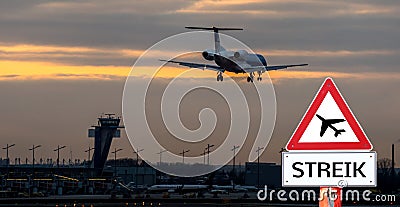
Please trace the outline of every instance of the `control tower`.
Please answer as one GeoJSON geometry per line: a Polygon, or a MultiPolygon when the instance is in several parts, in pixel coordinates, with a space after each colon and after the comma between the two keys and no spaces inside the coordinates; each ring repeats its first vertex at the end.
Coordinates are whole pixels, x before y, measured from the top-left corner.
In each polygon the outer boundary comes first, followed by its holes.
{"type": "Polygon", "coordinates": [[[90,166],[95,169],[100,173],[102,173],[105,163],[107,159],[111,144],[113,138],[120,138],[120,128],[124,128],[120,123],[121,119],[113,114],[105,114],[105,116],[100,116],[98,119],[98,123],[99,124],[88,130],[88,137],[94,137],[94,152],[90,166]]]}

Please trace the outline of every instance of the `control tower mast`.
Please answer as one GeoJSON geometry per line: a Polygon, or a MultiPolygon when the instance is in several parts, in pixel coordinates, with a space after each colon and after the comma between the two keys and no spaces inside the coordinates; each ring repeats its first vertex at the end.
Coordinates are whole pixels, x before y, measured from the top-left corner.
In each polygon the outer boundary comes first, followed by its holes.
{"type": "Polygon", "coordinates": [[[93,128],[89,129],[88,134],[89,137],[94,137],[94,152],[91,163],[90,167],[94,168],[100,173],[102,173],[105,163],[107,159],[110,148],[113,138],[120,138],[120,128],[124,128],[124,126],[120,125],[120,121],[121,121],[120,117],[116,117],[115,114],[105,114],[105,116],[100,116],[98,119],[98,125],[92,126],[93,128]]]}

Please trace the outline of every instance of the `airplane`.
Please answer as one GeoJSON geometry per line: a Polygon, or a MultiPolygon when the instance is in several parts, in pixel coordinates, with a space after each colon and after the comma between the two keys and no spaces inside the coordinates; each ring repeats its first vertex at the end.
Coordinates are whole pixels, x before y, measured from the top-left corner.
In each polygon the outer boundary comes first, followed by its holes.
{"type": "Polygon", "coordinates": [[[233,185],[212,185],[212,190],[215,192],[223,191],[230,192],[242,192],[255,191],[258,189],[254,186],[247,186],[235,185],[233,188],[233,185]]]}
{"type": "Polygon", "coordinates": [[[320,134],[320,137],[322,137],[327,129],[329,127],[335,131],[335,132],[334,136],[336,137],[342,133],[340,132],[345,132],[345,130],[343,129],[337,129],[332,125],[334,124],[346,121],[345,119],[325,119],[319,115],[317,113],[316,115],[322,122],[320,134]]]}
{"type": "Polygon", "coordinates": [[[230,28],[208,27],[184,27],[188,29],[203,30],[212,30],[214,33],[214,49],[209,49],[202,52],[202,56],[205,60],[210,61],[214,61],[215,65],[211,65],[207,64],[186,62],[170,60],[159,60],[166,62],[173,63],[191,68],[205,69],[212,70],[217,72],[217,81],[223,81],[223,75],[222,75],[225,71],[237,73],[248,73],[247,82],[253,82],[255,72],[258,75],[257,80],[260,81],[262,80],[262,74],[267,71],[285,69],[291,67],[303,66],[307,66],[308,64],[275,65],[272,66],[268,65],[266,58],[263,55],[250,53],[245,50],[231,51],[227,50],[222,46],[220,42],[219,31],[238,30],[244,30],[241,28],[230,28]]]}
{"type": "Polygon", "coordinates": [[[148,190],[146,191],[155,193],[158,192],[194,192],[205,191],[207,190],[209,186],[207,185],[196,185],[178,184],[162,184],[158,185],[153,185],[146,189],[148,190]]]}
{"type": "Polygon", "coordinates": [[[172,193],[183,192],[200,192],[209,191],[212,193],[216,193],[231,192],[235,191],[236,192],[241,192],[256,191],[257,189],[256,187],[252,186],[246,186],[236,185],[234,189],[232,185],[211,185],[213,186],[205,185],[181,184],[160,184],[158,185],[153,185],[147,188],[147,192],[152,193],[168,192],[172,193]]]}

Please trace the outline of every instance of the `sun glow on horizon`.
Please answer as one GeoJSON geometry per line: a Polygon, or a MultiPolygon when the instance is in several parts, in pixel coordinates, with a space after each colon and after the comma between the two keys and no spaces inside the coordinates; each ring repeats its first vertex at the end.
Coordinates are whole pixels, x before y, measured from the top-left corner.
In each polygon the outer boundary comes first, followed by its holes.
{"type": "MultiPolygon", "coordinates": [[[[96,58],[100,59],[104,57],[112,58],[125,57],[127,60],[137,58],[142,55],[145,51],[143,50],[108,48],[62,46],[50,45],[18,44],[6,44],[0,42],[0,75],[0,81],[34,80],[49,79],[68,79],[75,80],[82,79],[109,80],[124,79],[128,76],[164,78],[173,78],[177,77],[186,78],[208,78],[215,79],[216,75],[215,71],[192,69],[171,64],[166,64],[157,71],[152,67],[135,67],[131,72],[131,66],[111,65],[93,65],[89,62],[80,64],[73,59],[66,62],[60,61],[58,58],[72,57],[78,60],[86,60],[89,58],[96,58]],[[154,72],[158,72],[155,74],[150,74],[154,72]]],[[[272,71],[264,75],[265,79],[268,74],[273,81],[280,79],[302,79],[323,78],[328,76],[339,78],[377,78],[400,79],[400,74],[395,72],[389,73],[367,72],[362,73],[348,72],[333,72],[323,71],[313,68],[307,68],[307,72],[300,69],[295,69],[276,71],[272,71]]],[[[269,56],[276,56],[329,57],[339,57],[353,55],[357,56],[374,55],[392,55],[398,51],[365,50],[367,51],[313,51],[291,50],[262,50],[262,54],[266,54],[269,56]]],[[[167,56],[172,51],[156,51],[153,58],[157,59],[161,56],[167,56]]],[[[225,73],[224,76],[246,78],[246,74],[225,73]]]]}

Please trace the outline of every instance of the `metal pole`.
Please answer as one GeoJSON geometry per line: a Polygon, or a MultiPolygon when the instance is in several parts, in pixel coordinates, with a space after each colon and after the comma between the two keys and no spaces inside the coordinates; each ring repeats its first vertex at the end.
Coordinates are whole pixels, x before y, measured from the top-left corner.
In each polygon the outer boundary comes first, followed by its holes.
{"type": "Polygon", "coordinates": [[[203,155],[203,163],[205,166],[206,162],[205,159],[206,153],[206,149],[204,149],[203,153],[199,155],[203,155]]]}
{"type": "Polygon", "coordinates": [[[13,147],[14,146],[16,145],[14,144],[10,144],[12,145],[7,144],[5,148],[4,146],[2,149],[6,149],[6,156],[8,163],[9,161],[9,148],[13,147]]]}
{"type": "Polygon", "coordinates": [[[55,148],[53,151],[57,151],[57,168],[59,168],[59,162],[60,154],[60,150],[66,147],[67,146],[61,146],[60,148],[59,144],[56,150],[55,148]]]}
{"type": "Polygon", "coordinates": [[[92,148],[89,146],[88,150],[84,151],[87,152],[88,152],[88,158],[87,163],[88,161],[88,168],[90,165],[89,164],[90,160],[89,162],[90,158],[90,152],[96,148],[92,148]]]}
{"type": "Polygon", "coordinates": [[[182,159],[183,162],[182,163],[184,164],[184,159],[185,155],[184,157],[185,153],[186,153],[190,151],[191,150],[185,150],[187,151],[183,150],[182,149],[182,153],[179,153],[182,155],[183,161],[182,159]]]}
{"type": "Polygon", "coordinates": [[[166,152],[168,150],[160,150],[160,152],[156,154],[159,154],[159,164],[161,167],[162,159],[162,153],[166,152]]]}
{"type": "Polygon", "coordinates": [[[116,162],[117,156],[117,152],[121,151],[123,149],[119,149],[115,148],[116,149],[112,152],[114,155],[114,175],[116,178],[117,174],[117,160],[116,162]]]}
{"type": "Polygon", "coordinates": [[[391,168],[392,174],[394,174],[395,160],[395,146],[396,145],[392,144],[392,157],[391,168]]]}
{"type": "Polygon", "coordinates": [[[33,167],[34,169],[35,162],[35,158],[34,153],[35,149],[34,147],[32,151],[33,153],[33,160],[32,165],[33,163],[33,167]]]}
{"type": "Polygon", "coordinates": [[[145,149],[139,149],[135,152],[133,153],[136,153],[137,157],[136,162],[136,168],[135,179],[135,183],[136,189],[135,189],[137,192],[138,184],[138,172],[139,158],[139,154],[137,154],[145,149]]]}
{"type": "Polygon", "coordinates": [[[41,147],[41,145],[36,145],[38,146],[33,145],[32,148],[28,149],[32,151],[32,155],[33,159],[32,164],[33,169],[34,169],[35,163],[35,149],[41,147]]]}
{"type": "Polygon", "coordinates": [[[256,152],[257,152],[258,155],[257,160],[257,188],[260,188],[260,184],[259,173],[260,175],[259,168],[259,161],[260,153],[259,155],[260,150],[264,149],[264,147],[258,147],[256,152]]]}
{"type": "MultiPolygon", "coordinates": [[[[33,145],[31,149],[28,150],[32,150],[32,159],[33,157],[32,166],[32,179],[31,179],[33,183],[33,179],[35,176],[35,172],[34,168],[35,164],[35,153],[34,153],[36,148],[42,147],[40,146],[42,145],[36,145],[38,146],[33,145]]],[[[30,180],[29,183],[30,185],[30,180]]],[[[29,194],[30,196],[30,191],[29,194]]]]}
{"type": "Polygon", "coordinates": [[[14,146],[16,145],[14,144],[10,144],[12,145],[7,144],[6,147],[5,147],[1,149],[6,149],[7,166],[7,177],[8,179],[9,169],[10,160],[9,157],[9,148],[13,147],[14,146]]]}
{"type": "Polygon", "coordinates": [[[239,146],[235,146],[234,144],[232,151],[233,151],[233,167],[232,171],[233,175],[232,182],[232,187],[233,191],[235,187],[235,176],[236,178],[235,169],[235,161],[236,153],[236,149],[240,147],[239,146]]]}
{"type": "Polygon", "coordinates": [[[392,181],[391,183],[392,189],[391,188],[392,192],[395,188],[396,183],[395,178],[396,178],[395,175],[395,144],[392,144],[392,155],[391,170],[392,181]]]}
{"type": "Polygon", "coordinates": [[[207,152],[207,159],[208,159],[207,163],[209,166],[210,163],[209,156],[210,150],[210,148],[214,146],[214,145],[207,144],[207,148],[206,146],[207,152]]]}
{"type": "Polygon", "coordinates": [[[70,145],[70,163],[68,164],[72,165],[73,164],[72,157],[72,148],[70,145]]]}

